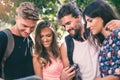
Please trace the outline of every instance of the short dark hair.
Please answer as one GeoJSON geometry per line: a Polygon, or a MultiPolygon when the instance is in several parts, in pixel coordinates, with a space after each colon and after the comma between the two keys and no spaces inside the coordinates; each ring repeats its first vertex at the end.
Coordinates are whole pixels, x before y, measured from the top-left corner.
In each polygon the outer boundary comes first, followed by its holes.
{"type": "Polygon", "coordinates": [[[65,16],[70,14],[74,17],[78,17],[78,15],[82,15],[82,10],[78,8],[74,2],[70,2],[66,3],[62,6],[58,12],[58,17],[57,15],[58,19],[60,19],[65,16]]]}
{"type": "Polygon", "coordinates": [[[31,2],[22,2],[17,9],[17,15],[23,18],[33,20],[39,20],[39,12],[37,7],[31,2]]]}

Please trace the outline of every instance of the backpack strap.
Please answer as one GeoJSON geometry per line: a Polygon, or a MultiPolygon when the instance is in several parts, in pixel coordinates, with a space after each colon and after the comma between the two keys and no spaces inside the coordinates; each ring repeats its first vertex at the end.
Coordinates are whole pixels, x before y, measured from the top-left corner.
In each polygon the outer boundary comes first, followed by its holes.
{"type": "MultiPolygon", "coordinates": [[[[73,56],[74,44],[72,37],[69,35],[65,37],[65,38],[67,49],[68,58],[70,62],[70,65],[74,65],[72,64],[77,65],[75,64],[74,64],[73,60],[73,56]]],[[[80,76],[77,75],[74,77],[73,78],[72,80],[82,80],[80,76]]],[[[79,70],[78,64],[76,67],[77,70],[79,70]]]]}
{"type": "Polygon", "coordinates": [[[67,46],[67,50],[68,58],[70,62],[70,65],[73,65],[74,61],[73,63],[73,56],[74,44],[72,37],[69,35],[65,37],[66,44],[67,46]]]}
{"type": "Polygon", "coordinates": [[[14,39],[12,34],[10,30],[9,29],[6,29],[2,31],[7,35],[8,41],[6,49],[4,55],[2,59],[2,76],[4,79],[4,65],[7,59],[11,54],[14,48],[14,39]]]}

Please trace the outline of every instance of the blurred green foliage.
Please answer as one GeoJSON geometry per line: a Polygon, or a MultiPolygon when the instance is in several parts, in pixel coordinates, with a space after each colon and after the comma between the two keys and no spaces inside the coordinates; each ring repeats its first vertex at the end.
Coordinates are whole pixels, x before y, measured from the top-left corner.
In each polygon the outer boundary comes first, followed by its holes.
{"type": "MultiPolygon", "coordinates": [[[[11,24],[14,25],[15,23],[14,18],[16,14],[16,9],[21,2],[25,1],[29,1],[35,3],[35,4],[39,9],[41,17],[40,21],[41,20],[48,20],[53,23],[55,31],[57,31],[59,39],[60,38],[61,38],[64,33],[64,29],[60,27],[57,26],[59,26],[58,23],[57,19],[56,16],[57,18],[57,13],[59,9],[62,5],[63,4],[69,1],[73,1],[76,2],[77,6],[81,8],[83,11],[85,7],[85,6],[91,2],[92,1],[94,0],[0,0],[0,26],[2,26],[4,28],[9,27],[5,25],[7,24],[11,24]]],[[[120,15],[120,0],[105,0],[107,1],[111,4],[116,7],[116,9],[119,13],[120,15]]]]}

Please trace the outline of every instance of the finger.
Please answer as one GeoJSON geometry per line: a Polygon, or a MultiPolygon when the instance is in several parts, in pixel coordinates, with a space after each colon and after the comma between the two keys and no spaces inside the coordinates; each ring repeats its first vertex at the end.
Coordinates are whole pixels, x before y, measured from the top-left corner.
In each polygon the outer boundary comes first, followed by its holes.
{"type": "Polygon", "coordinates": [[[71,72],[70,72],[68,76],[75,76],[76,73],[75,70],[71,72]]]}
{"type": "Polygon", "coordinates": [[[42,63],[46,65],[47,63],[46,59],[45,59],[41,57],[40,59],[42,62],[42,63]]]}
{"type": "Polygon", "coordinates": [[[109,28],[116,25],[119,21],[120,20],[112,20],[108,22],[105,26],[105,28],[109,28]]]}
{"type": "Polygon", "coordinates": [[[69,73],[73,71],[75,71],[74,66],[72,66],[66,71],[69,73]]]}
{"type": "Polygon", "coordinates": [[[72,72],[68,74],[68,76],[71,80],[74,76],[75,78],[75,72],[76,74],[75,70],[73,71],[72,72]]]}
{"type": "Polygon", "coordinates": [[[109,30],[111,31],[115,30],[115,27],[110,27],[109,30]]]}
{"type": "Polygon", "coordinates": [[[105,26],[105,28],[107,28],[111,27],[111,26],[113,22],[114,21],[112,21],[108,22],[105,26]]]}
{"type": "Polygon", "coordinates": [[[67,67],[62,70],[66,71],[71,67],[67,67]]]}
{"type": "Polygon", "coordinates": [[[112,20],[105,25],[106,30],[107,28],[113,31],[114,30],[118,28],[120,28],[120,20],[112,20]]]}

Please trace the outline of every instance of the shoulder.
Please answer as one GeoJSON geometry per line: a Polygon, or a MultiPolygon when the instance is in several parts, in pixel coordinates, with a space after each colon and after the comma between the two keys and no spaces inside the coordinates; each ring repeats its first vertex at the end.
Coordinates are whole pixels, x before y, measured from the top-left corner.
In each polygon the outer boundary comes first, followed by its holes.
{"type": "Polygon", "coordinates": [[[115,30],[113,32],[114,35],[120,37],[120,28],[115,30]]]}
{"type": "Polygon", "coordinates": [[[119,47],[120,45],[120,29],[117,29],[113,31],[110,36],[109,35],[105,42],[105,44],[107,44],[110,43],[108,44],[113,46],[111,47],[116,47],[114,46],[119,47]],[[108,42],[109,43],[107,43],[107,42],[108,42]]]}
{"type": "Polygon", "coordinates": [[[3,41],[3,42],[7,41],[7,35],[2,31],[0,31],[0,42],[3,41]]]}
{"type": "Polygon", "coordinates": [[[113,44],[120,43],[120,29],[117,29],[115,30],[108,36],[104,42],[104,44],[107,44],[108,41],[110,45],[113,44]]]}
{"type": "Polygon", "coordinates": [[[65,38],[65,40],[71,40],[73,38],[69,35],[68,34],[65,38]]]}
{"type": "Polygon", "coordinates": [[[4,38],[7,37],[6,34],[2,31],[0,31],[0,38],[4,38]]]}
{"type": "Polygon", "coordinates": [[[72,43],[72,46],[74,42],[73,41],[72,37],[69,35],[65,37],[65,41],[67,45],[71,45],[72,43]]]}
{"type": "Polygon", "coordinates": [[[4,53],[5,50],[7,46],[8,41],[7,36],[3,31],[0,31],[0,52],[1,54],[4,53]]]}
{"type": "Polygon", "coordinates": [[[120,40],[120,29],[116,29],[116,31],[115,29],[111,35],[110,34],[110,39],[112,40],[116,40],[114,41],[119,40],[120,40]]]}
{"type": "Polygon", "coordinates": [[[34,49],[32,50],[34,50],[33,54],[34,52],[33,57],[39,57],[39,53],[38,55],[34,49]]]}

